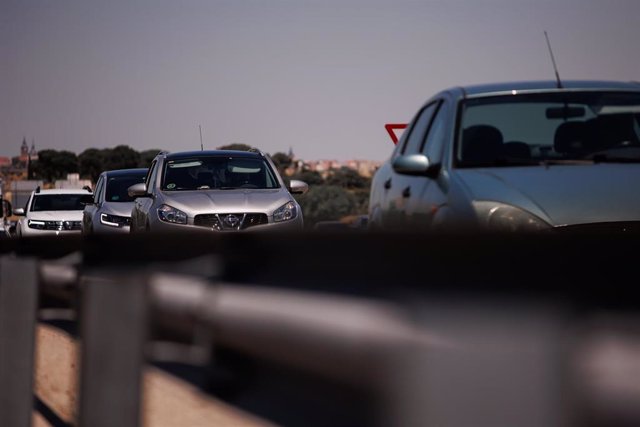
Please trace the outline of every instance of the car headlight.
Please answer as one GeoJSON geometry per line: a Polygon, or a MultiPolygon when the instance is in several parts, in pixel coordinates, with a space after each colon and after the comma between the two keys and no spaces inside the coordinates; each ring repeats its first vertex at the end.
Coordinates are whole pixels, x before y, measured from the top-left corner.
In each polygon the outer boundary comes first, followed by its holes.
{"type": "Polygon", "coordinates": [[[297,209],[296,204],[292,201],[285,204],[274,211],[273,217],[275,222],[280,222],[294,219],[297,215],[297,209]]]}
{"type": "Polygon", "coordinates": [[[121,227],[130,225],[130,218],[121,216],[102,213],[100,217],[100,222],[105,225],[113,227],[121,227]]]}
{"type": "Polygon", "coordinates": [[[158,213],[159,219],[165,222],[176,224],[187,224],[187,214],[171,206],[162,204],[158,209],[158,213]]]}
{"type": "Polygon", "coordinates": [[[510,205],[489,201],[477,201],[472,203],[478,218],[481,226],[486,229],[491,231],[506,232],[529,232],[542,231],[551,228],[551,225],[538,217],[524,210],[510,205]]]}
{"type": "Polygon", "coordinates": [[[31,219],[27,221],[28,227],[31,228],[35,229],[44,230],[46,227],[46,223],[45,221],[35,220],[31,220],[31,219]]]}

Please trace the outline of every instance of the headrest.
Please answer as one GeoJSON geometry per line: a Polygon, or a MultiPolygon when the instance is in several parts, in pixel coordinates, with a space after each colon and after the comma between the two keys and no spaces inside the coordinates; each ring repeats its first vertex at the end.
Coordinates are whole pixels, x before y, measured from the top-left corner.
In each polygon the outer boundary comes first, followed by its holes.
{"type": "Polygon", "coordinates": [[[462,160],[466,162],[492,162],[503,156],[503,137],[501,132],[495,127],[487,125],[475,125],[467,128],[463,131],[462,154],[462,160]]]}
{"type": "Polygon", "coordinates": [[[554,149],[556,152],[568,154],[577,153],[582,153],[588,150],[588,137],[587,126],[586,122],[574,121],[572,122],[564,122],[557,127],[554,138],[554,149]]]}

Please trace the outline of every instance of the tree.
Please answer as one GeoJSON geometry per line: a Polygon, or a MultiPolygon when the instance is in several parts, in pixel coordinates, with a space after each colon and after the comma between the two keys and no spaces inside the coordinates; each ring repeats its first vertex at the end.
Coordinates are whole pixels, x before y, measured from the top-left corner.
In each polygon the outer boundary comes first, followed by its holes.
{"type": "Polygon", "coordinates": [[[38,153],[38,160],[34,161],[30,166],[32,174],[37,178],[42,179],[48,182],[53,182],[57,179],[66,178],[67,173],[78,173],[78,159],[75,153],[64,150],[60,151],[54,150],[43,150],[38,153]]]}
{"type": "Polygon", "coordinates": [[[105,166],[107,170],[125,169],[138,167],[140,160],[140,155],[137,151],[126,145],[119,145],[111,149],[107,149],[105,166]]]}
{"type": "Polygon", "coordinates": [[[309,191],[304,195],[296,197],[302,209],[305,221],[305,226],[310,227],[319,221],[330,220],[338,220],[343,217],[355,213],[356,201],[353,195],[344,189],[338,186],[326,186],[310,187],[309,191]]]}
{"type": "Polygon", "coordinates": [[[350,189],[360,189],[369,188],[371,180],[362,176],[354,169],[342,166],[340,169],[333,170],[332,174],[326,180],[327,184],[341,186],[350,189]]]}
{"type": "Polygon", "coordinates": [[[153,160],[158,153],[162,151],[163,150],[157,149],[148,149],[150,150],[146,150],[139,153],[140,159],[138,165],[138,167],[142,167],[146,168],[150,167],[151,164],[153,160]]]}
{"type": "Polygon", "coordinates": [[[304,181],[310,186],[324,185],[324,180],[319,172],[315,171],[308,170],[304,170],[294,174],[290,179],[295,179],[304,181]]]}
{"type": "Polygon", "coordinates": [[[105,170],[104,166],[106,162],[106,150],[101,150],[94,148],[89,148],[81,153],[78,157],[79,165],[79,171],[82,178],[90,178],[94,184],[96,182],[101,172],[105,170]]]}
{"type": "Polygon", "coordinates": [[[292,158],[286,154],[281,152],[277,152],[271,156],[271,158],[276,166],[279,172],[282,176],[284,174],[284,170],[291,166],[292,162],[292,158]]]}
{"type": "Polygon", "coordinates": [[[233,143],[225,145],[224,145],[217,148],[219,150],[235,150],[244,151],[248,151],[253,148],[252,147],[248,145],[240,143],[233,143]]]}

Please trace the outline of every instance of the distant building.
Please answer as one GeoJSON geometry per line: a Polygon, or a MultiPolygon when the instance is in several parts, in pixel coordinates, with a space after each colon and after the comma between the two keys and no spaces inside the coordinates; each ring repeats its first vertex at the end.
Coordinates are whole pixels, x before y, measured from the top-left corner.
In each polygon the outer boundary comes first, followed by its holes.
{"type": "Polygon", "coordinates": [[[60,189],[80,189],[86,186],[91,187],[92,182],[89,180],[80,179],[79,173],[72,173],[67,175],[67,180],[56,180],[53,188],[60,189]]]}

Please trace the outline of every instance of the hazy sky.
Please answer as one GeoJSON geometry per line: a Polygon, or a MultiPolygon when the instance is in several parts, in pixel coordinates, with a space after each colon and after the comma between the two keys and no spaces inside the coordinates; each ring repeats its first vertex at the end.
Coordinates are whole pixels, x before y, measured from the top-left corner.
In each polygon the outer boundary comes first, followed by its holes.
{"type": "Polygon", "coordinates": [[[0,155],[16,155],[23,136],[39,148],[66,149],[79,153],[90,147],[102,148],[125,144],[139,150],[158,148],[174,151],[200,148],[198,125],[202,126],[205,149],[237,141],[272,152],[292,150],[303,159],[386,159],[393,146],[383,124],[407,121],[430,95],[449,86],[499,81],[555,78],[542,31],[548,30],[562,79],[607,79],[640,80],[640,0],[425,0],[421,1],[373,0],[249,0],[148,0],[0,0],[0,155]]]}

